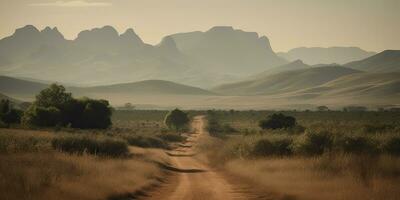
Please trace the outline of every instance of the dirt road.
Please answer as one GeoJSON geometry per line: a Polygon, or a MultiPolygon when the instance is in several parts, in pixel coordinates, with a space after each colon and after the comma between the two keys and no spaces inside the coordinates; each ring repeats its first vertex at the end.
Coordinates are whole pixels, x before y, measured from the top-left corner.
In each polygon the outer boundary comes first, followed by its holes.
{"type": "Polygon", "coordinates": [[[204,129],[204,118],[200,116],[195,118],[192,125],[196,133],[190,135],[187,142],[183,144],[178,148],[172,151],[167,152],[171,159],[172,160],[170,168],[174,173],[173,177],[159,188],[149,193],[145,199],[181,200],[203,200],[205,199],[210,200],[251,199],[232,185],[219,173],[195,158],[195,146],[201,137],[206,137],[206,133],[204,129]]]}

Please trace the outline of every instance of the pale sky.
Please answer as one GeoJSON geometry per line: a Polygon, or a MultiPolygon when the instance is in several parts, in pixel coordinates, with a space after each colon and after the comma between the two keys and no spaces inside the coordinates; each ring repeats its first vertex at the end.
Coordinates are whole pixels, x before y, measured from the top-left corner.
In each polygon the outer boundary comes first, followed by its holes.
{"type": "Polygon", "coordinates": [[[81,30],[112,24],[120,33],[131,26],[146,43],[157,44],[163,36],[179,32],[199,31],[205,31],[216,25],[227,25],[247,31],[253,31],[266,36],[270,39],[272,47],[275,51],[286,51],[293,48],[303,46],[310,47],[317,46],[321,47],[338,46],[357,46],[370,51],[381,51],[387,49],[400,49],[400,0],[63,0],[0,0],[0,38],[11,35],[15,29],[31,23],[40,29],[46,26],[57,26],[67,39],[74,39],[81,30]]]}

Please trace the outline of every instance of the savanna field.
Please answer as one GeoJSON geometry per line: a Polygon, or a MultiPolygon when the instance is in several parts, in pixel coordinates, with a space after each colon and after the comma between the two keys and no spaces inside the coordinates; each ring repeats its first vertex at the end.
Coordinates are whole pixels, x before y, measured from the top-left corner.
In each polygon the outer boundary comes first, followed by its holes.
{"type": "Polygon", "coordinates": [[[399,150],[400,140],[399,112],[392,112],[362,111],[356,112],[334,111],[286,111],[282,112],[262,111],[209,111],[209,133],[221,139],[216,139],[214,145],[206,146],[209,151],[210,162],[225,169],[231,174],[239,176],[257,186],[278,194],[284,198],[295,199],[399,199],[400,186],[399,182],[400,168],[399,150]],[[293,116],[296,120],[295,126],[288,128],[266,129],[260,128],[260,121],[274,113],[282,113],[287,116],[293,116]]]}
{"type": "MultiPolygon", "coordinates": [[[[400,139],[399,112],[375,111],[346,112],[342,111],[231,111],[211,110],[207,111],[187,111],[189,116],[205,115],[208,122],[206,128],[211,136],[201,141],[197,148],[200,153],[197,157],[228,177],[247,185],[262,193],[269,194],[276,199],[398,199],[400,188],[400,139]],[[269,119],[274,112],[296,119],[294,126],[274,129],[260,127],[260,121],[269,119]]],[[[185,141],[185,137],[163,124],[168,111],[136,110],[114,110],[111,117],[112,125],[109,129],[80,129],[64,127],[33,128],[15,124],[0,130],[0,192],[1,199],[120,199],[128,197],[135,197],[142,192],[158,186],[171,175],[162,166],[169,163],[171,158],[166,155],[163,150],[173,149],[177,142],[185,141]]],[[[186,132],[193,132],[187,127],[186,132]]]]}
{"type": "Polygon", "coordinates": [[[0,200],[400,200],[400,0],[167,0],[0,0],[0,200]]]}

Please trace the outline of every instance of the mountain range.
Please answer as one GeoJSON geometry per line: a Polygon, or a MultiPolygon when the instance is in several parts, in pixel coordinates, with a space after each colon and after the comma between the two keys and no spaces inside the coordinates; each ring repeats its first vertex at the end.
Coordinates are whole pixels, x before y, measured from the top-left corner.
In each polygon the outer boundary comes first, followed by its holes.
{"type": "Polygon", "coordinates": [[[180,33],[164,37],[158,45],[150,45],[143,42],[133,29],[129,29],[120,35],[111,25],[80,32],[75,40],[66,40],[57,28],[47,27],[40,32],[36,27],[29,25],[22,28],[17,29],[13,35],[0,40],[0,74],[18,77],[27,77],[37,79],[73,83],[78,83],[82,85],[102,85],[154,79],[160,79],[204,87],[219,84],[226,81],[231,81],[240,76],[251,74],[279,64],[285,64],[285,60],[275,55],[266,37],[259,37],[257,33],[246,32],[228,27],[214,27],[205,32],[180,33]]]}
{"type": "Polygon", "coordinates": [[[327,48],[317,47],[301,47],[292,49],[287,52],[280,52],[276,54],[289,61],[301,60],[305,63],[310,65],[323,64],[345,64],[349,62],[360,60],[367,58],[376,54],[376,52],[369,52],[361,49],[357,47],[331,47],[327,48]]]}
{"type": "Polygon", "coordinates": [[[167,106],[208,107],[231,107],[256,108],[279,105],[340,104],[395,104],[400,101],[400,50],[387,50],[379,53],[367,52],[358,48],[337,47],[333,48],[301,48],[289,52],[302,52],[291,62],[287,61],[281,53],[275,54],[270,45],[268,38],[253,32],[248,32],[224,26],[214,27],[204,33],[200,31],[174,34],[164,37],[158,45],[145,44],[131,28],[121,34],[110,26],[83,31],[73,40],[68,40],[55,28],[47,27],[40,31],[35,27],[28,25],[15,31],[13,35],[0,40],[0,79],[0,92],[4,98],[19,99],[23,101],[31,101],[38,92],[53,82],[63,83],[76,97],[84,96],[109,99],[114,106],[130,102],[143,105],[147,104],[167,106]]]}
{"type": "Polygon", "coordinates": [[[238,81],[253,74],[255,74],[287,64],[295,58],[301,60],[306,64],[337,63],[341,64],[345,62],[356,61],[374,54],[357,48],[336,47],[332,48],[300,48],[289,51],[286,56],[281,53],[277,55],[273,50],[267,37],[259,35],[255,32],[248,32],[227,26],[216,26],[204,32],[199,31],[173,34],[163,38],[159,44],[155,45],[146,44],[131,28],[120,34],[111,25],[80,32],[74,40],[67,40],[57,28],[47,27],[39,31],[35,26],[29,25],[18,29],[10,36],[0,40],[0,74],[15,77],[24,77],[51,82],[55,81],[69,84],[90,86],[115,84],[148,80],[166,80],[199,87],[210,88],[223,83],[238,81]],[[326,61],[325,57],[330,56],[330,60],[326,61]]]}

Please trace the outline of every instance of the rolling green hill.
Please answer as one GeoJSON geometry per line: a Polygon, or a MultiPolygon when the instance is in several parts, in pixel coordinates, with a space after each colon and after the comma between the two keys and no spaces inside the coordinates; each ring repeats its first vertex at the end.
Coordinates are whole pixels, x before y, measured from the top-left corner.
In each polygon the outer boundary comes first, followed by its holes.
{"type": "Polygon", "coordinates": [[[158,80],[145,80],[147,81],[134,82],[130,83],[118,84],[112,85],[80,88],[78,87],[72,87],[68,88],[74,93],[79,94],[84,94],[82,95],[94,93],[99,94],[103,93],[110,94],[119,94],[142,95],[212,95],[215,93],[196,87],[194,87],[176,83],[170,81],[158,80]]]}
{"type": "Polygon", "coordinates": [[[360,73],[360,71],[348,68],[337,66],[329,66],[325,67],[319,67],[304,69],[287,71],[262,77],[257,78],[253,80],[244,81],[236,83],[229,84],[225,84],[217,87],[212,90],[222,94],[231,95],[265,95],[278,94],[285,93],[308,88],[315,87],[336,79],[343,76],[355,73],[360,73]]]}
{"type": "Polygon", "coordinates": [[[382,52],[368,58],[361,60],[345,64],[346,67],[349,67],[355,69],[371,72],[400,72],[400,50],[386,50],[382,52]]]}

